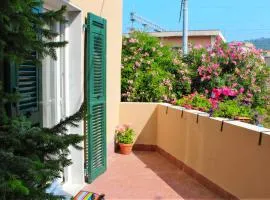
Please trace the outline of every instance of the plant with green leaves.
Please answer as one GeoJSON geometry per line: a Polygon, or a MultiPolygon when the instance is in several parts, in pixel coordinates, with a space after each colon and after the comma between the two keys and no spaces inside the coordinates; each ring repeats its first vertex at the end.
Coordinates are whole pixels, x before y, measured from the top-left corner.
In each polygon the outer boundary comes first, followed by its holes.
{"type": "Polygon", "coordinates": [[[118,126],[117,127],[115,131],[116,137],[116,142],[122,144],[132,144],[134,143],[135,135],[135,131],[129,126],[131,125],[125,124],[118,126]]]}
{"type": "Polygon", "coordinates": [[[238,99],[234,99],[236,100],[228,100],[219,103],[217,108],[213,111],[213,117],[223,117],[233,119],[236,117],[247,117],[252,119],[254,117],[254,113],[250,105],[246,104],[247,105],[240,103],[238,99]]]}
{"type": "MultiPolygon", "coordinates": [[[[46,192],[54,180],[61,177],[64,167],[70,165],[71,161],[68,157],[70,145],[81,150],[80,143],[83,137],[76,134],[69,134],[66,127],[77,127],[79,122],[83,119],[85,112],[84,106],[75,114],[65,119],[58,124],[51,128],[43,128],[33,124],[28,118],[21,113],[10,114],[7,109],[8,105],[18,102],[19,96],[11,91],[7,91],[0,82],[0,165],[0,199],[6,200],[17,199],[23,200],[40,199],[62,199],[65,197],[55,196],[46,192]]],[[[55,42],[54,38],[59,35],[50,29],[50,25],[56,22],[66,22],[63,15],[66,9],[63,6],[59,11],[38,12],[42,5],[42,1],[36,0],[2,0],[0,8],[0,62],[1,76],[6,67],[10,67],[9,63],[13,63],[12,67],[15,71],[15,67],[23,64],[34,51],[37,57],[32,57],[33,62],[38,66],[44,57],[49,56],[56,60],[56,48],[64,46],[67,42],[55,42]]]]}
{"type": "Polygon", "coordinates": [[[171,102],[173,99],[178,98],[185,94],[189,93],[190,89],[190,80],[188,74],[188,66],[182,63],[179,53],[173,50],[168,46],[163,45],[158,38],[151,36],[146,33],[138,32],[131,32],[128,36],[123,38],[122,58],[121,85],[122,101],[149,102],[171,102]]]}
{"type": "Polygon", "coordinates": [[[206,97],[197,93],[193,93],[193,94],[186,96],[182,98],[177,101],[176,100],[176,105],[179,105],[188,109],[195,109],[206,112],[209,112],[212,107],[211,101],[206,97]]]}

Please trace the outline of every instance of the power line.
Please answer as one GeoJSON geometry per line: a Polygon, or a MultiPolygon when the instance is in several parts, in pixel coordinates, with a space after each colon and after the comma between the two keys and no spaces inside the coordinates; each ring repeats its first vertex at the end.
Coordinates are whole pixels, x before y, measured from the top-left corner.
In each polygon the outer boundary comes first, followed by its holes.
{"type": "Polygon", "coordinates": [[[167,30],[158,25],[153,23],[146,19],[142,17],[135,14],[135,12],[131,12],[130,15],[130,19],[132,26],[131,30],[134,30],[134,23],[137,22],[143,26],[146,31],[146,28],[150,28],[157,32],[162,32],[167,30]]]}

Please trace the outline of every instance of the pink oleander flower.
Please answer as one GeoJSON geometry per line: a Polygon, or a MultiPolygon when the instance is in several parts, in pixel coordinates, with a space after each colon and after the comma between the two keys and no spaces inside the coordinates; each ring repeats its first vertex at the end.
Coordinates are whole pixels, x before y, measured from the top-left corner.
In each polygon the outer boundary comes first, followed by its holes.
{"type": "Polygon", "coordinates": [[[229,94],[229,96],[234,97],[238,95],[238,91],[230,89],[229,94]]]}
{"type": "Polygon", "coordinates": [[[222,93],[222,89],[218,88],[214,88],[212,91],[211,97],[214,99],[218,99],[222,93]]]}
{"type": "Polygon", "coordinates": [[[173,60],[173,64],[176,65],[180,64],[180,61],[178,59],[174,58],[173,60]]]}
{"type": "Polygon", "coordinates": [[[147,53],[146,51],[144,54],[145,57],[148,57],[149,55],[148,51],[147,53]]]}
{"type": "Polygon", "coordinates": [[[253,93],[252,95],[249,91],[247,94],[247,97],[252,98],[253,97],[253,93]]]}
{"type": "Polygon", "coordinates": [[[124,126],[126,130],[127,129],[131,127],[131,123],[126,123],[128,124],[123,124],[123,128],[124,126]]]}
{"type": "Polygon", "coordinates": [[[210,54],[210,55],[213,59],[216,55],[214,52],[210,54]]]}
{"type": "Polygon", "coordinates": [[[163,97],[164,101],[168,101],[168,96],[167,95],[163,95],[163,97]]]}
{"type": "Polygon", "coordinates": [[[122,125],[118,125],[115,130],[116,133],[121,133],[125,131],[126,129],[127,128],[122,125]]]}
{"type": "Polygon", "coordinates": [[[205,62],[206,60],[206,55],[204,54],[202,54],[202,62],[205,62]]]}
{"type": "Polygon", "coordinates": [[[172,106],[173,105],[176,105],[177,101],[175,98],[171,101],[172,106]]]}
{"type": "Polygon", "coordinates": [[[210,103],[212,104],[212,108],[215,109],[218,107],[218,100],[214,99],[209,99],[210,103]]]}
{"type": "Polygon", "coordinates": [[[235,69],[235,73],[238,74],[242,73],[241,72],[240,69],[236,67],[235,69]]]}
{"type": "Polygon", "coordinates": [[[188,109],[192,109],[192,106],[191,105],[187,105],[187,104],[183,106],[184,108],[188,109]]]}
{"type": "Polygon", "coordinates": [[[129,41],[129,43],[137,43],[138,41],[138,40],[134,38],[130,38],[129,41]]]}
{"type": "Polygon", "coordinates": [[[237,65],[237,62],[236,61],[232,61],[233,64],[236,65],[237,65]]]}
{"type": "Polygon", "coordinates": [[[142,65],[137,61],[136,60],[135,65],[136,67],[140,67],[142,65]]]}
{"type": "Polygon", "coordinates": [[[246,90],[243,88],[244,87],[240,88],[239,93],[241,94],[246,90]]]}
{"type": "Polygon", "coordinates": [[[196,44],[194,47],[194,49],[199,49],[203,48],[201,44],[196,44]]]}

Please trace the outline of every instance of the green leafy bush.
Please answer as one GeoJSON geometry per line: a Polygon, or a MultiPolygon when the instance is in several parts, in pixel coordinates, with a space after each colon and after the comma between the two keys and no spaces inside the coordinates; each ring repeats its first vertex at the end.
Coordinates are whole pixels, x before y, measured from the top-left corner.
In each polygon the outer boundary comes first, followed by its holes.
{"type": "Polygon", "coordinates": [[[218,108],[213,111],[213,117],[221,117],[230,118],[232,119],[239,116],[244,117],[253,118],[254,114],[252,110],[250,105],[246,105],[242,104],[237,100],[227,100],[223,102],[221,102],[218,104],[218,108]]]}
{"type": "Polygon", "coordinates": [[[179,53],[166,46],[161,43],[158,38],[147,35],[149,34],[138,32],[133,32],[128,37],[124,37],[123,41],[122,60],[122,74],[121,85],[122,101],[149,102],[169,102],[172,100],[190,92],[190,80],[188,74],[187,65],[182,63],[179,53]]]}
{"type": "Polygon", "coordinates": [[[123,125],[118,126],[115,131],[116,135],[116,140],[118,143],[127,144],[133,144],[135,137],[135,133],[133,129],[129,127],[131,126],[127,124],[123,124],[123,125]]]}
{"type": "MultiPolygon", "coordinates": [[[[62,197],[47,193],[47,190],[55,179],[60,178],[65,166],[71,165],[71,159],[68,158],[70,147],[71,146],[81,150],[80,143],[84,138],[76,134],[68,134],[68,127],[77,127],[79,122],[83,119],[84,113],[83,107],[75,114],[62,121],[57,125],[49,129],[34,126],[29,119],[16,113],[11,117],[7,109],[8,105],[18,103],[19,95],[15,92],[8,93],[0,81],[0,185],[0,200],[32,200],[43,199],[41,200],[65,199],[62,197]]],[[[56,54],[57,48],[65,46],[66,41],[61,42],[53,40],[59,35],[48,27],[57,22],[65,23],[64,14],[67,8],[63,7],[57,11],[39,12],[35,11],[43,6],[43,1],[35,0],[2,0],[0,8],[0,62],[2,73],[4,68],[8,66],[6,63],[13,63],[10,67],[10,71],[17,70],[16,66],[20,65],[30,58],[38,66],[47,55],[56,60],[56,54]],[[37,56],[33,57],[33,51],[37,56]]]]}
{"type": "Polygon", "coordinates": [[[176,102],[176,104],[184,107],[190,109],[195,109],[206,112],[209,112],[212,106],[210,100],[208,99],[203,95],[197,94],[199,93],[196,93],[189,95],[182,98],[176,102]]]}

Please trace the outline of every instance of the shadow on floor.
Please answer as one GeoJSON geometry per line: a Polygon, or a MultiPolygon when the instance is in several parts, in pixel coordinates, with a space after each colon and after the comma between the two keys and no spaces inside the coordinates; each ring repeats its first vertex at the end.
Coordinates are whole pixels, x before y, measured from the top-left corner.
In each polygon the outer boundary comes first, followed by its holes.
{"type": "MultiPolygon", "coordinates": [[[[135,151],[134,154],[136,157],[144,163],[146,168],[150,169],[160,178],[172,189],[183,199],[189,199],[187,200],[194,199],[222,199],[216,194],[210,191],[184,172],[178,168],[160,154],[156,152],[147,153],[140,151],[135,151]]],[[[158,196],[154,199],[160,200],[164,198],[158,196]]]]}

